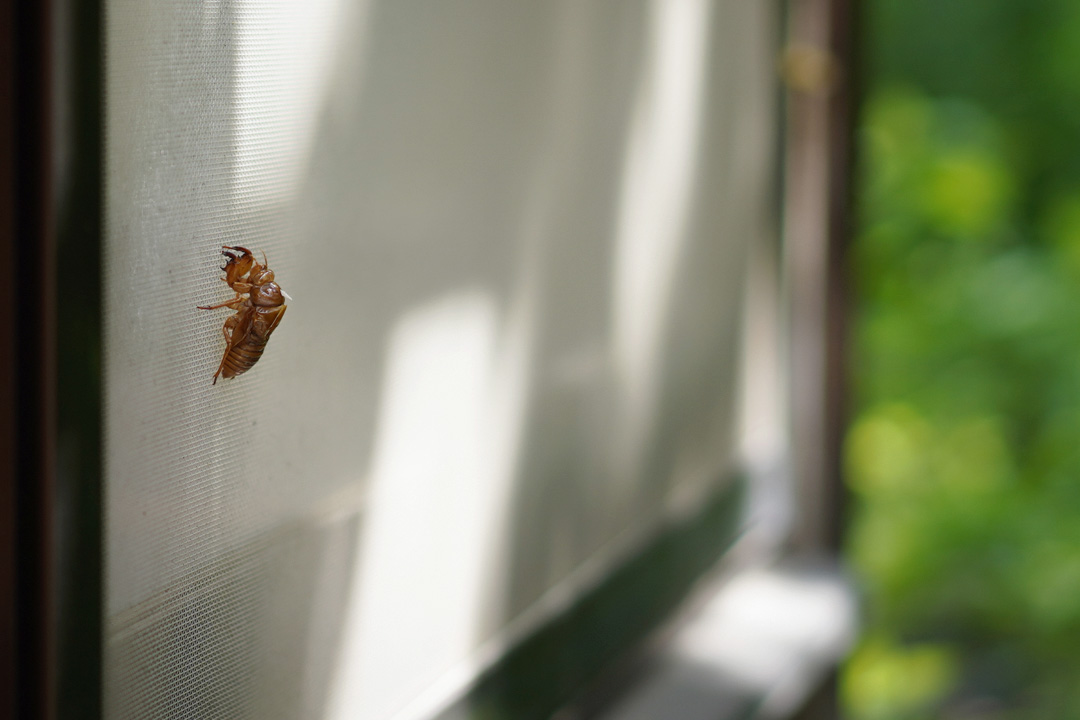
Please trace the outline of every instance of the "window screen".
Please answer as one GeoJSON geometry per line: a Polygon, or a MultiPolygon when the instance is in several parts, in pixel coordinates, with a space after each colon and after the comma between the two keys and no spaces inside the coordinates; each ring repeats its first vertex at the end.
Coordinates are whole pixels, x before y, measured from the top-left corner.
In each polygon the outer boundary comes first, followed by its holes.
{"type": "Polygon", "coordinates": [[[688,514],[734,477],[738,466],[740,374],[746,307],[749,249],[768,242],[773,228],[775,18],[771,4],[724,0],[506,2],[502,0],[179,0],[170,3],[106,0],[105,279],[106,716],[112,718],[427,718],[456,697],[520,637],[543,624],[662,528],[688,514]],[[292,300],[262,359],[246,374],[211,384],[225,345],[222,326],[230,310],[197,310],[233,297],[221,279],[221,245],[248,247],[266,259],[292,300]]]}

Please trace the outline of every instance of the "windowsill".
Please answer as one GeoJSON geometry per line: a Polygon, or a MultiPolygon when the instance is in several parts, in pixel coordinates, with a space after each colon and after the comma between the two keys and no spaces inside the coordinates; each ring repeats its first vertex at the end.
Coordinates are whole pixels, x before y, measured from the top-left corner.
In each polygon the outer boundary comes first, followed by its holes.
{"type": "Polygon", "coordinates": [[[786,718],[794,714],[829,676],[848,651],[855,634],[857,606],[851,583],[838,569],[807,562],[788,562],[776,567],[748,569],[716,580],[702,591],[706,599],[696,605],[643,675],[605,710],[596,715],[596,720],[655,720],[667,717],[682,720],[727,720],[731,718],[786,718]]]}

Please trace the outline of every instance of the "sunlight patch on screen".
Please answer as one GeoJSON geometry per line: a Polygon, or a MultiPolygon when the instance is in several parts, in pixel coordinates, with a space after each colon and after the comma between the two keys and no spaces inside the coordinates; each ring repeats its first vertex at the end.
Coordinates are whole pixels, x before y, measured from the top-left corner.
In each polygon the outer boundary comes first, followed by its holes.
{"type": "Polygon", "coordinates": [[[358,550],[342,659],[331,717],[390,717],[470,654],[477,646],[500,579],[496,540],[502,527],[520,418],[522,380],[505,368],[520,365],[518,353],[500,354],[495,303],[486,293],[468,291],[450,295],[406,315],[397,325],[389,341],[365,522],[358,550]]]}
{"type": "Polygon", "coordinates": [[[627,159],[621,182],[616,229],[613,340],[618,374],[628,403],[623,438],[628,448],[639,447],[647,431],[655,399],[659,345],[681,248],[685,244],[691,194],[694,185],[704,91],[709,5],[702,0],[671,2],[662,0],[651,3],[648,56],[627,143],[627,159]]]}
{"type": "MultiPolygon", "coordinates": [[[[332,86],[335,66],[340,65],[338,50],[345,38],[352,47],[364,41],[368,2],[345,3],[341,0],[309,0],[299,3],[282,0],[274,4],[261,0],[241,0],[237,11],[236,68],[236,104],[237,138],[235,149],[237,191],[246,201],[267,202],[290,197],[300,181],[332,86]],[[252,178],[276,176],[275,183],[254,183],[252,178]]],[[[359,84],[360,78],[352,78],[353,85],[359,84]]]]}

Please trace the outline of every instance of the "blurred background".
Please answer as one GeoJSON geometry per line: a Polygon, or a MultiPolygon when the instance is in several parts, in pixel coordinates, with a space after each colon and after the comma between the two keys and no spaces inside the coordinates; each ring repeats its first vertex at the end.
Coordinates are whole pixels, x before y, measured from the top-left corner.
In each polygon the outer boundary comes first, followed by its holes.
{"type": "Polygon", "coordinates": [[[1080,718],[1080,524],[1076,522],[1080,436],[1080,153],[1076,139],[1080,128],[1080,5],[1070,0],[959,0],[947,2],[870,0],[861,7],[862,99],[857,131],[856,230],[850,260],[857,293],[852,364],[856,411],[845,444],[845,466],[852,499],[847,552],[866,590],[865,634],[843,672],[842,695],[847,714],[859,720],[914,718],[1080,718]]]}

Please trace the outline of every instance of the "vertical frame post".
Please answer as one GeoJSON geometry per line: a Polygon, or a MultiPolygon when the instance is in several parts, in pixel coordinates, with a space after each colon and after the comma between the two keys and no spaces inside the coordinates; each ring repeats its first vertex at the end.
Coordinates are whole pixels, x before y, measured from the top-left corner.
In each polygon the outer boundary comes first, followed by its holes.
{"type": "Polygon", "coordinates": [[[856,87],[854,71],[855,0],[790,0],[788,42],[781,64],[787,88],[787,134],[784,223],[785,253],[784,263],[790,290],[793,461],[798,482],[800,521],[793,540],[797,551],[835,554],[841,546],[845,496],[841,476],[843,436],[847,418],[847,360],[848,290],[846,256],[851,228],[851,185],[856,87]]]}

